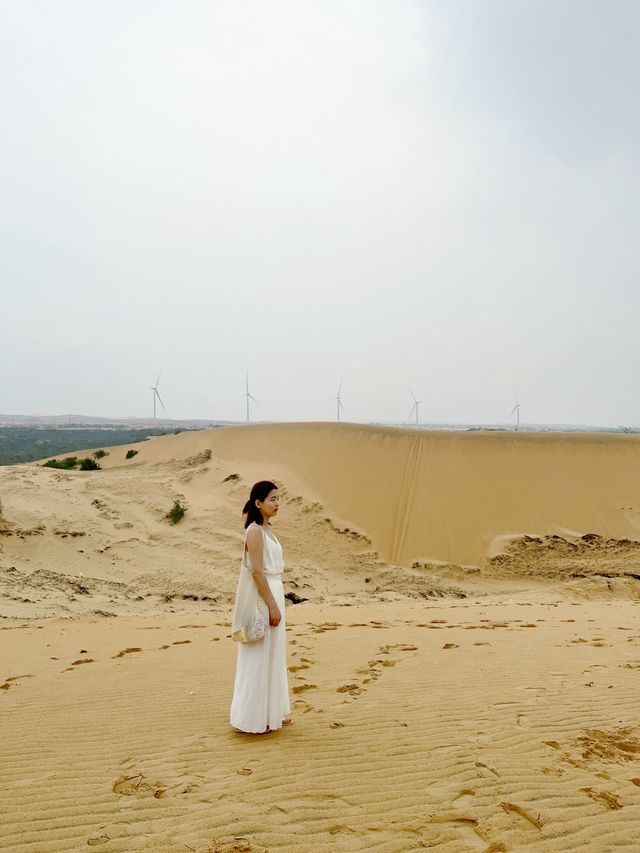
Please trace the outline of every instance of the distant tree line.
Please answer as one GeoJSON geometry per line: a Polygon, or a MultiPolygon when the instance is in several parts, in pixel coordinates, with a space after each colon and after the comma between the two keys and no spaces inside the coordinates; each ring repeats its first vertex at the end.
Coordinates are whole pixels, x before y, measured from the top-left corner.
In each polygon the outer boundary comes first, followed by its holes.
{"type": "Polygon", "coordinates": [[[77,429],[26,427],[0,427],[0,465],[8,465],[23,462],[29,462],[69,452],[92,448],[99,446],[115,446],[140,442],[151,436],[176,433],[175,429],[158,428],[142,429],[77,429]]]}

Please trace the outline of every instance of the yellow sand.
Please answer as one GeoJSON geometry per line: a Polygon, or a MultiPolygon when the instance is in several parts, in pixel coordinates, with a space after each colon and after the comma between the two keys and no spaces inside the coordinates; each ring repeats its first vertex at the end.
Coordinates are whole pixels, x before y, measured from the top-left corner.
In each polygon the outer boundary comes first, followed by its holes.
{"type": "Polygon", "coordinates": [[[640,445],[637,437],[571,434],[435,433],[335,424],[289,424],[230,428],[166,437],[135,445],[140,454],[126,462],[126,447],[112,448],[98,472],[63,472],[28,464],[0,470],[0,699],[4,732],[0,780],[0,850],[67,851],[96,846],[109,851],[413,851],[636,851],[640,824],[640,729],[638,717],[640,658],[640,445]],[[277,480],[283,497],[276,530],[285,550],[285,590],[301,603],[287,602],[288,659],[295,725],[264,736],[238,735],[228,724],[236,651],[229,637],[229,619],[242,546],[240,511],[253,481],[265,477],[277,480]],[[177,496],[188,506],[184,520],[172,527],[164,516],[177,496]]]}

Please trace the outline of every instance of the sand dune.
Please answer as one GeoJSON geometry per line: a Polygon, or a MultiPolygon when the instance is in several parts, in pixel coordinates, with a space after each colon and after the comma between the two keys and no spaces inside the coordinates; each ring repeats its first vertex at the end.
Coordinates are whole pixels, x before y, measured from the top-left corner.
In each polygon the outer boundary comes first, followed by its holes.
{"type": "Polygon", "coordinates": [[[462,564],[476,564],[491,552],[496,539],[507,534],[558,534],[562,536],[594,532],[608,538],[640,538],[640,436],[629,435],[505,432],[434,432],[341,424],[290,424],[220,430],[211,436],[216,454],[288,465],[335,511],[368,531],[381,555],[390,562],[404,564],[416,559],[433,559],[462,564]]]}
{"type": "Polygon", "coordinates": [[[73,851],[95,846],[108,851],[413,851],[635,851],[640,827],[640,736],[637,681],[640,665],[640,484],[638,436],[426,433],[342,424],[292,424],[230,428],[168,436],[136,445],[138,456],[125,460],[126,447],[111,448],[100,472],[59,471],[32,464],[0,469],[0,691],[5,746],[0,771],[0,850],[73,851]],[[282,508],[276,524],[285,549],[289,670],[295,725],[263,737],[236,734],[227,723],[236,656],[228,625],[243,541],[239,514],[252,482],[267,476],[281,485],[282,508]],[[186,517],[173,527],[165,515],[176,497],[187,505],[186,517]]]}

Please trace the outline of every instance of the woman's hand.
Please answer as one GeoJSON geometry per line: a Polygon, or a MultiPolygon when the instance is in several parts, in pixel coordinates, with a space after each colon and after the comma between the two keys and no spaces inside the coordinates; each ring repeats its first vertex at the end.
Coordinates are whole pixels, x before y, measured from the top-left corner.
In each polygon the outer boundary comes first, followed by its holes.
{"type": "Polygon", "coordinates": [[[274,627],[279,625],[281,618],[281,614],[276,604],[269,606],[269,624],[274,627]]]}

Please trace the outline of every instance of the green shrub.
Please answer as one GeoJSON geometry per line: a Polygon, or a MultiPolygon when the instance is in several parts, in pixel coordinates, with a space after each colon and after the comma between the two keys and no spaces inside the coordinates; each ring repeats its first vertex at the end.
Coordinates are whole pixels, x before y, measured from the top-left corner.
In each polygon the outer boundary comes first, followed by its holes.
{"type": "Polygon", "coordinates": [[[133,449],[129,449],[126,454],[125,459],[130,459],[137,455],[139,451],[133,449]]]}
{"type": "Polygon", "coordinates": [[[42,467],[49,467],[59,469],[74,469],[79,463],[78,457],[70,456],[61,460],[55,459],[50,460],[44,463],[42,467]]]}
{"type": "Polygon", "coordinates": [[[174,502],[172,509],[168,512],[166,516],[172,524],[177,524],[183,517],[187,508],[179,502],[178,498],[174,502]]]}
{"type": "Polygon", "coordinates": [[[97,449],[99,450],[94,451],[93,455],[96,460],[103,458],[109,455],[108,452],[107,452],[102,449],[97,449]]]}
{"type": "Polygon", "coordinates": [[[93,458],[87,457],[80,460],[80,470],[84,471],[91,470],[98,470],[102,468],[93,458]]]}

